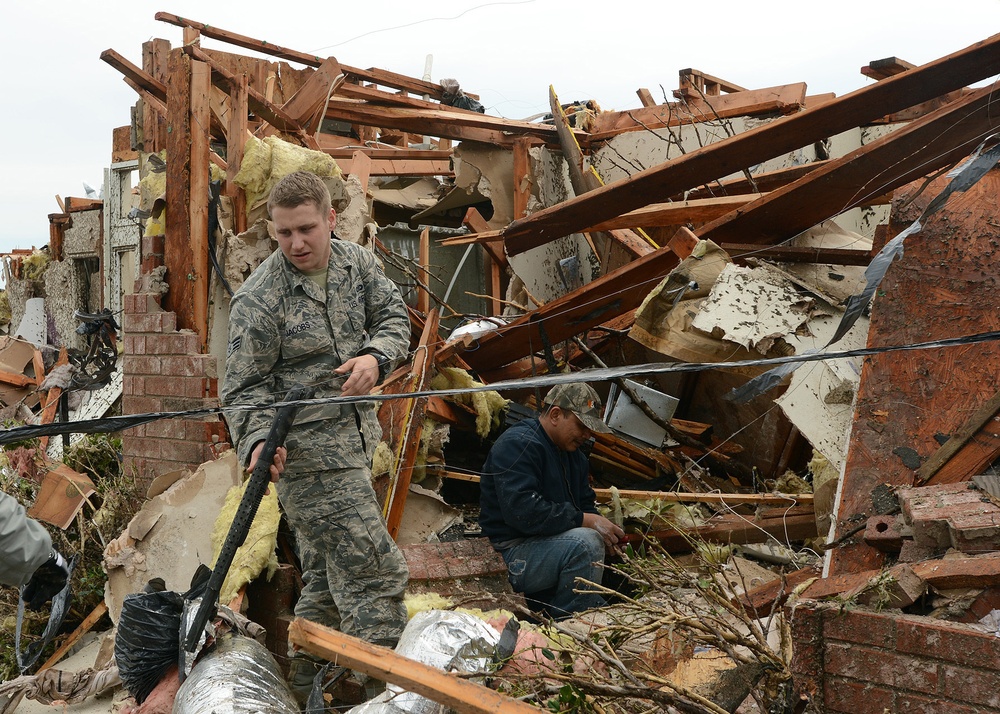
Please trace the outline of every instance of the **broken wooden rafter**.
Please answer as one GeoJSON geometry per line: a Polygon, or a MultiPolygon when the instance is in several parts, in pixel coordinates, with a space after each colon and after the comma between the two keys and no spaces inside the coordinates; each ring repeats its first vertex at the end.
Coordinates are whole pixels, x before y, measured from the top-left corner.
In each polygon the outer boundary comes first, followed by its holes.
{"type": "MultiPolygon", "coordinates": [[[[388,495],[386,511],[386,526],[391,537],[395,540],[399,533],[404,509],[420,444],[427,404],[427,396],[408,400],[409,408],[405,414],[396,453],[396,472],[388,495]]],[[[429,311],[410,371],[410,376],[404,392],[419,392],[424,390],[434,368],[434,357],[438,340],[439,316],[438,309],[429,311]]]]}
{"type": "Polygon", "coordinates": [[[113,49],[107,49],[101,53],[100,58],[120,72],[134,89],[141,89],[157,100],[165,105],[167,98],[167,89],[166,85],[133,64],[113,49]]]}
{"type": "Polygon", "coordinates": [[[543,347],[542,328],[550,345],[573,337],[638,307],[649,292],[665,275],[679,263],[679,257],[668,249],[659,249],[554,300],[494,332],[481,336],[474,347],[458,351],[459,355],[481,374],[529,355],[543,347]]]}
{"type": "Polygon", "coordinates": [[[805,105],[806,84],[802,83],[786,85],[707,98],[691,98],[685,103],[676,103],[645,105],[641,108],[616,112],[603,112],[597,115],[589,139],[590,147],[626,132],[655,129],[756,114],[787,114],[801,110],[805,105]]]}
{"type": "Polygon", "coordinates": [[[804,247],[795,247],[782,244],[776,245],[764,245],[724,243],[719,246],[736,262],[745,261],[748,257],[787,263],[810,263],[838,265],[868,266],[872,259],[871,250],[804,247]]]}
{"type": "MultiPolygon", "coordinates": [[[[264,40],[259,40],[165,12],[157,12],[154,19],[178,26],[197,29],[204,36],[275,57],[315,67],[319,67],[325,59],[313,54],[305,53],[279,46],[264,40]]],[[[439,84],[376,68],[362,69],[342,64],[341,69],[349,79],[369,82],[439,99],[443,98],[443,91],[439,84]]]]}
{"type": "MultiPolygon", "coordinates": [[[[250,110],[279,130],[296,139],[304,146],[319,150],[319,146],[314,137],[305,131],[297,121],[286,113],[283,108],[275,105],[254,89],[247,86],[247,99],[250,110]]],[[[241,82],[235,75],[204,51],[194,45],[188,45],[181,49],[186,54],[199,61],[211,66],[211,83],[228,93],[241,82]]]]}
{"type": "Polygon", "coordinates": [[[370,104],[437,111],[452,112],[462,114],[471,114],[483,116],[483,114],[475,111],[408,96],[404,94],[386,92],[373,87],[355,84],[345,83],[335,92],[338,96],[350,99],[362,100],[370,104]]]}
{"type": "Polygon", "coordinates": [[[422,135],[484,142],[506,147],[512,146],[516,137],[524,135],[537,137],[552,145],[558,145],[558,138],[552,126],[528,122],[503,119],[473,112],[452,112],[439,109],[419,109],[399,107],[381,106],[348,99],[333,98],[328,103],[326,118],[415,133],[422,135]]]}
{"type": "Polygon", "coordinates": [[[971,153],[980,142],[1000,126],[1000,119],[994,109],[998,95],[995,87],[984,87],[951,104],[823,166],[800,179],[755,200],[738,211],[711,222],[698,230],[699,237],[720,244],[724,242],[771,243],[780,242],[846,210],[863,205],[869,200],[957,162],[971,153]]]}
{"type": "Polygon", "coordinates": [[[388,648],[376,646],[362,640],[302,618],[295,618],[288,627],[288,640],[304,650],[336,664],[361,672],[427,698],[461,714],[538,714],[538,709],[465,678],[444,672],[418,661],[407,658],[388,648]]]}
{"type": "Polygon", "coordinates": [[[613,217],[767,160],[781,154],[863,124],[883,116],[1000,73],[1000,34],[925,65],[818,106],[690,152],[678,158],[515,221],[505,230],[504,239],[508,254],[515,255],[613,217]]]}

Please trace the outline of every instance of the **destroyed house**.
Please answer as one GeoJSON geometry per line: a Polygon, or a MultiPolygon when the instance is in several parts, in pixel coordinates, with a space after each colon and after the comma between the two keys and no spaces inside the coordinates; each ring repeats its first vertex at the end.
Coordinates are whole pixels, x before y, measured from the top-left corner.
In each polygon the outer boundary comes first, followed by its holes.
{"type": "MultiPolygon", "coordinates": [[[[143,42],[140,65],[110,48],[100,58],[137,92],[129,123],[116,129],[102,198],[66,199],[50,220],[50,240],[44,255],[10,254],[5,259],[11,336],[1,349],[0,398],[9,418],[41,425],[123,415],[174,414],[122,430],[122,462],[149,488],[147,507],[105,552],[111,621],[121,616],[122,598],[156,575],[183,593],[199,558],[174,546],[211,549],[207,531],[199,544],[176,506],[196,499],[210,529],[229,487],[241,481],[217,395],[225,367],[229,297],[275,248],[265,205],[270,186],[292,170],[307,169],[327,180],[338,216],[337,236],[372,250],[405,295],[412,330],[410,358],[377,389],[383,438],[372,471],[391,535],[405,548],[414,593],[434,593],[481,605],[513,601],[502,561],[475,529],[478,472],[497,432],[534,413],[545,390],[567,371],[591,382],[602,395],[613,434],[597,435],[589,453],[594,490],[616,517],[632,524],[629,545],[648,539],[679,560],[705,554],[705,543],[730,548],[721,555],[732,614],[767,645],[729,651],[695,675],[700,651],[662,627],[629,653],[627,671],[651,673],[638,700],[683,711],[752,711],[752,700],[788,712],[998,711],[995,615],[1000,574],[1000,484],[992,467],[1000,452],[995,250],[1000,233],[994,86],[978,86],[1000,70],[1000,35],[919,67],[892,56],[861,68],[870,83],[846,96],[811,95],[803,82],[751,90],[695,69],[680,70],[678,88],[661,102],[641,88],[635,109],[602,111],[598,98],[564,103],[550,87],[550,113],[534,121],[501,119],[482,112],[473,87],[346,65],[167,13],[156,14],[183,39],[143,42]],[[757,665],[743,686],[724,678],[757,665]],[[657,681],[674,676],[680,684],[663,695],[657,681]],[[202,37],[227,49],[202,48],[202,37]]],[[[462,711],[485,711],[484,688],[464,690],[400,664],[394,672],[356,643],[342,643],[290,616],[298,577],[287,533],[278,533],[271,580],[254,573],[222,603],[248,598],[247,615],[265,628],[269,652],[283,666],[288,640],[340,655],[353,666],[462,711]]],[[[58,462],[71,437],[42,436],[45,461],[33,514],[65,530],[83,509],[95,483],[58,462]],[[75,496],[54,496],[66,482],[75,483],[75,496]]],[[[639,619],[668,606],[650,599],[636,607],[639,619]]]]}

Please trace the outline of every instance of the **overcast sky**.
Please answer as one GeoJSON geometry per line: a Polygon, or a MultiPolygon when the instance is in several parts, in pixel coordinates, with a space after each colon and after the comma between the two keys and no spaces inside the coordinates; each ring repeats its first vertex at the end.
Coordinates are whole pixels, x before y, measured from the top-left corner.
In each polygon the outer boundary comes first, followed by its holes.
{"type": "MultiPolygon", "coordinates": [[[[841,96],[870,82],[858,70],[870,61],[892,55],[922,65],[1000,32],[1000,0],[953,0],[949,2],[844,0],[830,3],[794,1],[683,3],[666,0],[636,0],[565,2],[553,0],[451,0],[445,3],[386,0],[379,2],[285,2],[176,0],[150,3],[145,0],[40,0],[7,4],[0,33],[5,101],[0,115],[3,155],[0,252],[48,243],[48,214],[59,211],[55,196],[85,196],[84,182],[99,189],[110,158],[112,128],[127,124],[135,95],[118,72],[99,59],[100,52],[111,47],[141,67],[141,43],[158,36],[180,46],[182,29],[153,19],[160,10],[302,51],[336,57],[349,66],[384,68],[420,78],[428,54],[433,55],[432,80],[456,77],[466,90],[479,94],[489,114],[521,119],[547,110],[547,89],[551,83],[562,101],[594,98],[605,110],[639,107],[635,89],[646,86],[659,101],[676,86],[678,69],[692,67],[750,89],[804,81],[810,94],[834,92],[841,96]]],[[[244,51],[205,39],[204,47],[244,51]]]]}

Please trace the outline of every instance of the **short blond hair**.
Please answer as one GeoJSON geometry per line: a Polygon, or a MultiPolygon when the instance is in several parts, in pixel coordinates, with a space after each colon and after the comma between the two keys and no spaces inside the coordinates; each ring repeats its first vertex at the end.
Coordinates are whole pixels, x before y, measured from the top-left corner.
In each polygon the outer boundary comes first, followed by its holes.
{"type": "Polygon", "coordinates": [[[293,208],[308,203],[312,203],[323,213],[329,212],[332,207],[331,195],[324,181],[316,175],[307,171],[296,171],[287,175],[278,181],[271,190],[267,203],[268,213],[272,213],[273,207],[293,208]]]}

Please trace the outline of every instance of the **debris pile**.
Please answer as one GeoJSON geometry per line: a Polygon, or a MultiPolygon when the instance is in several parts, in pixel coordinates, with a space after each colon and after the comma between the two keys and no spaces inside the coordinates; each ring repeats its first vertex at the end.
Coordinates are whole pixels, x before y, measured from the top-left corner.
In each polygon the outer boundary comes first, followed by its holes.
{"type": "MultiPolygon", "coordinates": [[[[549,87],[550,113],[524,122],[488,116],[471,89],[450,78],[434,82],[314,56],[165,12],[155,17],[184,31],[182,46],[158,39],[143,43],[141,67],[111,48],[100,55],[139,95],[130,126],[117,129],[108,197],[55,214],[43,279],[24,255],[6,257],[12,336],[0,348],[0,401],[21,423],[100,420],[121,395],[121,416],[166,412],[179,418],[123,426],[123,459],[152,489],[145,507],[105,552],[113,621],[124,597],[159,576],[169,591],[184,592],[203,552],[183,552],[175,508],[198,496],[209,526],[238,475],[218,408],[218,380],[224,369],[229,296],[275,248],[264,203],[271,184],[295,169],[323,176],[338,212],[338,236],[373,250],[408,302],[412,357],[377,389],[383,438],[372,470],[391,536],[406,547],[414,589],[522,609],[511,591],[473,592],[497,563],[475,524],[478,474],[492,439],[509,424],[532,416],[549,385],[585,379],[600,390],[614,433],[596,435],[590,454],[593,484],[604,509],[629,535],[606,584],[588,584],[611,597],[612,606],[538,638],[532,665],[495,669],[494,685],[555,711],[849,711],[864,711],[844,691],[876,686],[886,707],[904,709],[918,694],[980,711],[1000,711],[995,701],[939,683],[916,688],[838,661],[842,643],[817,601],[901,611],[900,617],[995,628],[1000,556],[1000,492],[992,465],[1000,454],[997,279],[993,264],[999,234],[995,86],[973,87],[1000,71],[1000,35],[920,67],[889,57],[861,69],[874,82],[843,97],[809,95],[803,83],[751,90],[694,69],[681,70],[678,89],[661,103],[639,88],[640,108],[603,110],[597,98],[562,102],[549,87]],[[423,546],[452,538],[475,541],[483,553],[450,570],[423,546]],[[113,390],[70,407],[64,395],[79,373],[113,390]],[[269,60],[201,47],[202,38],[253,51],[269,60]],[[89,214],[103,214],[107,232],[93,242],[89,214]],[[72,317],[100,326],[81,341],[72,317]],[[122,343],[100,316],[121,315],[122,343]],[[806,658],[808,643],[831,656],[806,658]]],[[[369,647],[304,621],[284,622],[290,642],[460,711],[484,711],[482,684],[428,674],[415,663],[387,665],[369,647]]],[[[70,524],[93,488],[57,466],[48,473],[78,485],[72,508],[39,495],[35,503],[70,524]]],[[[296,562],[289,535],[278,530],[269,570],[294,587],[296,562]]],[[[270,630],[265,641],[280,666],[287,641],[270,630]]],[[[905,648],[887,636],[869,645],[876,657],[905,648]]],[[[493,704],[519,711],[521,703],[499,694],[493,704]]],[[[272,592],[275,623],[288,610],[272,592]]],[[[7,448],[11,469],[24,456],[7,448]]],[[[942,652],[936,666],[958,663],[942,652]]]]}

